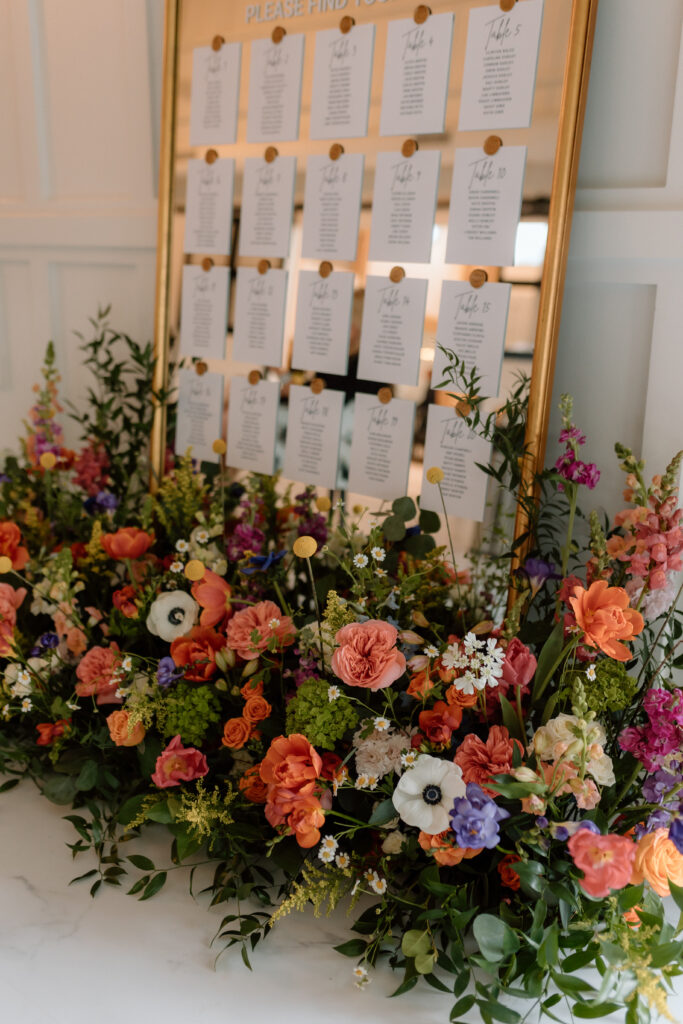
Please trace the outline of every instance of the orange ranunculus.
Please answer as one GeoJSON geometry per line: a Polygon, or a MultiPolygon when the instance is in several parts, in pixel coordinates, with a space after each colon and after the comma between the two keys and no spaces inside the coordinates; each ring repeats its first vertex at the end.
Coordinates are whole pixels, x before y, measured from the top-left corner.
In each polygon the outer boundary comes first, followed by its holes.
{"type": "Polygon", "coordinates": [[[625,836],[617,835],[600,835],[586,829],[579,828],[568,840],[567,845],[575,865],[583,871],[584,877],[578,881],[586,893],[593,898],[600,899],[610,895],[610,890],[619,890],[628,884],[631,878],[636,847],[632,840],[625,836]]]}
{"type": "Polygon", "coordinates": [[[240,610],[229,620],[227,628],[227,638],[228,644],[242,660],[249,661],[257,657],[265,650],[278,650],[293,643],[296,635],[294,625],[291,618],[283,614],[278,606],[270,601],[261,601],[255,605],[240,610]]]}
{"type": "Polygon", "coordinates": [[[243,716],[247,722],[253,725],[268,718],[271,713],[272,709],[271,705],[261,696],[254,695],[247,698],[243,711],[243,716]]]}
{"type": "Polygon", "coordinates": [[[21,532],[18,526],[12,521],[2,521],[0,524],[0,556],[6,556],[12,561],[12,569],[18,571],[24,568],[29,559],[29,553],[27,549],[21,546],[21,532]]]}
{"type": "Polygon", "coordinates": [[[300,734],[293,734],[289,736],[279,736],[272,741],[260,768],[261,779],[270,787],[282,788],[291,792],[299,791],[306,785],[313,782],[320,776],[322,768],[322,759],[306,737],[300,734]]]}
{"type": "Polygon", "coordinates": [[[212,571],[207,569],[202,579],[194,583],[191,589],[192,595],[202,609],[199,620],[200,625],[208,627],[223,626],[233,614],[231,602],[231,588],[223,578],[212,571]]]}
{"type": "Polygon", "coordinates": [[[262,696],[264,684],[262,679],[257,681],[249,679],[240,689],[240,693],[245,700],[253,696],[262,696]]]}
{"type": "Polygon", "coordinates": [[[261,779],[259,770],[260,765],[256,764],[246,770],[239,780],[239,788],[247,800],[253,803],[261,804],[265,804],[267,797],[267,786],[261,779]]]}
{"type": "Polygon", "coordinates": [[[71,720],[61,719],[54,723],[41,723],[36,726],[39,735],[36,741],[36,745],[44,746],[51,745],[57,739],[64,734],[65,730],[70,723],[71,720]]]}
{"type": "Polygon", "coordinates": [[[608,586],[607,581],[601,579],[593,582],[587,591],[581,586],[573,587],[573,595],[569,599],[577,623],[584,633],[583,642],[590,646],[598,648],[610,657],[620,661],[627,661],[633,656],[628,648],[619,641],[630,640],[642,631],[644,624],[643,616],[637,611],[629,607],[629,596],[623,588],[608,586]]]}
{"type": "Polygon", "coordinates": [[[97,646],[87,651],[76,669],[77,682],[75,687],[76,695],[81,696],[92,696],[97,695],[97,704],[121,702],[114,695],[119,686],[119,676],[118,672],[121,661],[121,655],[117,643],[112,643],[108,648],[97,646]]]}
{"type": "Polygon", "coordinates": [[[515,742],[522,754],[523,748],[519,741],[511,739],[506,727],[495,725],[490,728],[486,743],[473,733],[467,735],[456,751],[454,761],[462,769],[464,781],[477,783],[483,790],[491,795],[497,795],[487,784],[492,775],[509,773],[512,768],[513,751],[515,742]]]}
{"type": "Polygon", "coordinates": [[[676,885],[683,886],[683,858],[672,841],[668,837],[668,829],[660,828],[643,836],[637,843],[633,868],[632,884],[639,884],[645,879],[661,897],[670,896],[669,879],[676,885]]]}
{"type": "Polygon", "coordinates": [[[242,749],[253,733],[253,727],[251,723],[244,718],[231,718],[225,723],[222,741],[223,745],[231,749],[242,749]]]}
{"type": "Polygon", "coordinates": [[[140,721],[131,726],[129,712],[125,710],[116,710],[109,715],[106,720],[111,739],[118,746],[132,747],[141,743],[145,736],[146,730],[140,721]]]}
{"type": "Polygon", "coordinates": [[[449,829],[443,832],[433,835],[420,831],[418,838],[418,842],[422,849],[432,853],[433,859],[442,866],[453,866],[458,864],[464,859],[470,859],[479,854],[483,848],[466,848],[457,846],[454,841],[454,833],[449,829]]]}
{"type": "Polygon", "coordinates": [[[520,857],[515,854],[506,854],[497,865],[497,869],[503,885],[515,891],[520,888],[520,879],[519,875],[515,870],[514,865],[520,861],[520,857]]]}
{"type": "Polygon", "coordinates": [[[320,801],[312,792],[313,782],[302,792],[292,793],[283,789],[272,794],[272,787],[269,787],[269,796],[265,808],[266,818],[273,827],[285,824],[291,829],[299,846],[303,848],[310,848],[320,841],[320,829],[324,823],[325,817],[320,801]]]}
{"type": "Polygon", "coordinates": [[[406,692],[411,696],[417,699],[424,699],[436,685],[430,677],[430,672],[428,666],[420,671],[412,674],[410,678],[410,682],[406,692]]]}
{"type": "Polygon", "coordinates": [[[136,591],[132,585],[126,585],[112,593],[112,602],[115,608],[119,610],[125,617],[132,619],[138,618],[139,613],[139,609],[135,601],[136,591]]]}
{"type": "Polygon", "coordinates": [[[450,743],[452,732],[458,728],[462,720],[462,709],[458,707],[453,707],[442,701],[437,701],[431,709],[423,711],[418,715],[419,727],[431,744],[446,744],[450,743]]]}
{"type": "Polygon", "coordinates": [[[140,558],[149,548],[153,544],[155,539],[154,535],[135,527],[122,527],[112,534],[104,534],[101,538],[102,546],[110,558],[118,560],[130,559],[134,560],[140,558]]]}
{"type": "Polygon", "coordinates": [[[170,646],[170,654],[176,666],[185,668],[185,678],[190,681],[199,682],[204,682],[210,679],[216,672],[216,652],[222,649],[226,642],[224,637],[219,635],[209,628],[202,626],[194,626],[189,632],[173,641],[170,646]]]}
{"type": "Polygon", "coordinates": [[[478,695],[477,690],[468,695],[454,685],[450,685],[445,694],[446,702],[453,707],[457,707],[462,709],[472,707],[477,703],[478,695]]]}

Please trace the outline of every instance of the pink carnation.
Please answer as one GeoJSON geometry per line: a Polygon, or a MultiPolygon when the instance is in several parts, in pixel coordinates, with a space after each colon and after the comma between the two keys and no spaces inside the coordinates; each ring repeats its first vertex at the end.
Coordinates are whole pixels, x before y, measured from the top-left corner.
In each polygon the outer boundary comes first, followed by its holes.
{"type": "Polygon", "coordinates": [[[398,634],[396,628],[390,624],[379,620],[369,620],[362,623],[352,623],[341,628],[337,633],[335,639],[339,646],[334,652],[331,662],[332,671],[348,685],[361,687],[375,691],[389,686],[406,671],[406,658],[395,646],[398,634]]]}
{"type": "Polygon", "coordinates": [[[180,735],[176,735],[162,752],[156,761],[155,771],[151,776],[152,781],[160,788],[166,788],[179,785],[183,782],[191,781],[204,776],[208,773],[208,765],[205,757],[200,751],[193,747],[183,748],[180,735]]]}

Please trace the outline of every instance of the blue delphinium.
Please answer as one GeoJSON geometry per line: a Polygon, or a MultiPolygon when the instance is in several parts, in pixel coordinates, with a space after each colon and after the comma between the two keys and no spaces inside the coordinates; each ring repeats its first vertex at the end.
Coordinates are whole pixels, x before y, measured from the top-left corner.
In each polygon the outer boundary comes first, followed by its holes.
{"type": "Polygon", "coordinates": [[[465,797],[456,798],[453,809],[450,813],[451,823],[457,845],[463,848],[481,848],[494,849],[499,840],[499,822],[510,816],[509,812],[497,806],[494,800],[486,794],[477,783],[467,783],[465,797]]]}

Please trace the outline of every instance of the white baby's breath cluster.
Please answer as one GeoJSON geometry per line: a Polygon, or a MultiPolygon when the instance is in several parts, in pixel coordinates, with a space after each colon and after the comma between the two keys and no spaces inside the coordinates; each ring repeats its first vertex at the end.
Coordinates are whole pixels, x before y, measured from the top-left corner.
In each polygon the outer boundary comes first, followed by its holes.
{"type": "Polygon", "coordinates": [[[444,667],[461,673],[454,681],[455,688],[467,695],[484,690],[486,686],[496,686],[502,675],[505,652],[494,638],[479,639],[469,631],[462,641],[451,643],[443,653],[441,660],[444,667]]]}

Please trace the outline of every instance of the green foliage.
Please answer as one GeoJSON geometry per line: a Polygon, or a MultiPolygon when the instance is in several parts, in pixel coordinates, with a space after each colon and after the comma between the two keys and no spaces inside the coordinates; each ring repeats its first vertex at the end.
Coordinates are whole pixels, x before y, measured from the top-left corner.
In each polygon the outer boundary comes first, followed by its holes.
{"type": "Polygon", "coordinates": [[[219,698],[211,686],[193,684],[189,682],[180,681],[164,695],[164,700],[157,705],[156,715],[158,727],[163,737],[169,739],[179,734],[184,745],[199,747],[212,726],[221,721],[221,706],[219,698]]]}
{"type": "Polygon", "coordinates": [[[342,899],[348,895],[353,885],[353,874],[349,868],[342,869],[332,865],[319,865],[307,860],[302,867],[299,878],[294,881],[290,893],[282,900],[270,919],[271,926],[293,911],[303,911],[309,903],[313,905],[314,917],[320,917],[324,911],[328,917],[342,899]]]}
{"type": "Polygon", "coordinates": [[[181,539],[187,539],[192,531],[197,513],[203,504],[208,488],[201,476],[194,471],[191,455],[188,453],[177,461],[175,471],[163,479],[155,498],[153,508],[153,516],[160,525],[171,542],[181,539]]]}
{"type": "Polygon", "coordinates": [[[328,750],[333,749],[336,741],[355,729],[359,720],[358,715],[351,701],[343,694],[331,701],[328,695],[329,684],[325,679],[308,678],[298,689],[296,694],[287,707],[286,726],[288,734],[301,733],[315,746],[328,750]]]}

